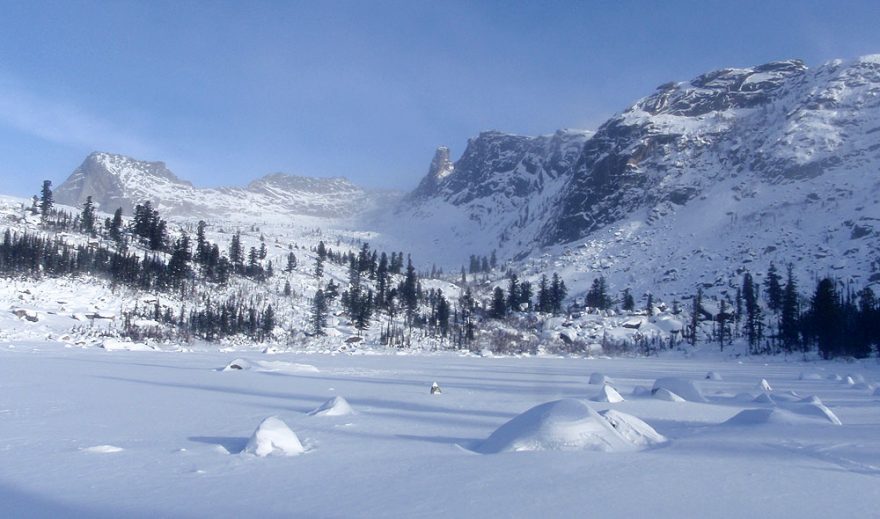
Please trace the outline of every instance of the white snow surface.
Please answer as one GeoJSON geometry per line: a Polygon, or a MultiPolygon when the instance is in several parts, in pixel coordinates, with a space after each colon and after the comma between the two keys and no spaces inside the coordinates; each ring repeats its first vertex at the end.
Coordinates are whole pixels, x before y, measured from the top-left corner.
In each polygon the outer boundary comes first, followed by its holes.
{"type": "Polygon", "coordinates": [[[294,456],[300,454],[305,450],[296,434],[279,418],[274,416],[264,419],[251,436],[243,452],[261,457],[273,455],[294,456]]]}
{"type": "MultiPolygon", "coordinates": [[[[761,358],[626,358],[484,357],[447,354],[421,355],[272,354],[270,360],[314,366],[318,371],[217,371],[235,356],[204,346],[181,351],[108,352],[96,347],[74,347],[52,340],[0,340],[0,496],[6,517],[140,517],[151,516],[198,517],[488,517],[581,516],[584,510],[601,517],[641,517],[650,509],[652,517],[872,517],[876,511],[876,484],[880,469],[880,404],[876,397],[829,380],[800,380],[800,372],[851,372],[871,383],[880,380],[880,366],[874,360],[845,364],[761,358]],[[474,455],[495,430],[530,408],[562,399],[556,419],[569,418],[598,433],[625,452],[540,451],[474,455]],[[724,381],[702,381],[706,402],[669,404],[642,394],[616,404],[581,402],[597,390],[586,383],[590,373],[601,372],[615,379],[617,389],[627,394],[665,377],[694,381],[712,370],[724,373],[724,381]],[[772,406],[761,426],[718,426],[757,404],[728,396],[754,391],[755,380],[772,379],[777,391],[816,396],[843,424],[835,427],[804,402],[772,406]],[[277,416],[309,446],[307,455],[266,457],[242,455],[255,426],[268,416],[277,416]],[[317,420],[307,413],[334,396],[345,394],[360,413],[337,420],[317,420]],[[444,398],[431,397],[424,381],[443,381],[444,398]],[[659,448],[632,450],[657,444],[660,435],[668,440],[659,448]],[[640,421],[655,429],[658,438],[646,433],[640,421]]],[[[261,360],[249,351],[248,360],[261,360]]]]}
{"type": "Polygon", "coordinates": [[[327,401],[320,406],[309,413],[311,416],[345,416],[355,414],[354,410],[345,398],[340,396],[336,396],[327,401]]]}

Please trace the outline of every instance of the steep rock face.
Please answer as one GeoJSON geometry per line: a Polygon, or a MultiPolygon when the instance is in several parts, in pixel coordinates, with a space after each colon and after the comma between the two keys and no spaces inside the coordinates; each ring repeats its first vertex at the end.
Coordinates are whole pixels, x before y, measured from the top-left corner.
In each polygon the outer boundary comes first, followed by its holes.
{"type": "Polygon", "coordinates": [[[89,155],[67,180],[54,191],[55,197],[59,203],[77,206],[81,205],[88,196],[92,196],[95,203],[106,210],[113,210],[118,207],[122,207],[124,212],[131,214],[134,206],[141,200],[151,199],[154,203],[158,202],[163,192],[188,191],[194,189],[191,183],[179,179],[161,162],[151,162],[135,160],[124,156],[101,152],[96,152],[89,155]]]}
{"type": "Polygon", "coordinates": [[[877,57],[867,57],[848,64],[833,62],[809,71],[800,61],[777,62],[747,69],[725,69],[700,76],[690,82],[662,85],[658,91],[602,125],[584,150],[559,199],[557,209],[544,226],[540,242],[545,245],[570,242],[643,209],[650,212],[667,214],[703,193],[710,186],[733,176],[752,178],[741,183],[741,189],[750,190],[752,181],[770,184],[815,178],[832,169],[853,170],[878,159],[877,148],[868,133],[880,123],[880,74],[877,57]]]}

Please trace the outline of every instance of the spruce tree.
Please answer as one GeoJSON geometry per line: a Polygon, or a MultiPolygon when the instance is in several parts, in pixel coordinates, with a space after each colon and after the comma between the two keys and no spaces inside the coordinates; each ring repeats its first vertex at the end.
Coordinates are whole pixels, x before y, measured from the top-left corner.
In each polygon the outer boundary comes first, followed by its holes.
{"type": "Polygon", "coordinates": [[[501,319],[505,317],[507,312],[505,297],[504,291],[499,287],[495,287],[493,294],[493,300],[492,304],[491,317],[498,319],[501,319]]]}
{"type": "Polygon", "coordinates": [[[843,349],[841,329],[841,318],[839,298],[834,281],[829,278],[823,278],[818,283],[811,301],[810,318],[810,324],[811,334],[816,340],[820,354],[827,360],[843,353],[843,349]]]}
{"type": "Polygon", "coordinates": [[[122,242],[122,226],[123,222],[122,217],[122,207],[116,209],[113,216],[109,230],[109,235],[112,240],[118,243],[122,242]]]}
{"type": "Polygon", "coordinates": [[[39,207],[42,219],[44,223],[54,206],[54,197],[51,189],[52,183],[50,180],[44,180],[42,186],[39,207]]]}
{"type": "Polygon", "coordinates": [[[519,283],[518,278],[516,274],[511,274],[508,285],[506,305],[507,309],[511,312],[517,312],[519,309],[519,298],[520,300],[519,283]]]}
{"type": "Polygon", "coordinates": [[[634,311],[635,307],[635,302],[633,297],[629,288],[626,288],[623,293],[623,298],[622,309],[625,311],[630,312],[634,311]]]}
{"type": "Polygon", "coordinates": [[[86,200],[83,206],[80,219],[82,231],[83,232],[90,235],[94,235],[96,231],[95,225],[96,217],[95,207],[92,200],[92,196],[87,196],[86,200]]]}
{"type": "Polygon", "coordinates": [[[311,317],[311,322],[313,331],[316,336],[321,336],[325,335],[324,330],[326,326],[327,304],[323,290],[319,289],[316,293],[313,299],[311,317]]]}
{"type": "Polygon", "coordinates": [[[781,285],[781,278],[774,263],[771,261],[765,281],[765,286],[768,308],[775,313],[779,313],[782,308],[783,296],[783,291],[781,285]]]}
{"type": "Polygon", "coordinates": [[[784,348],[788,352],[792,351],[799,345],[800,325],[799,320],[800,320],[798,304],[797,286],[795,278],[793,274],[793,267],[789,263],[787,273],[787,279],[782,298],[779,326],[779,335],[784,348]]]}

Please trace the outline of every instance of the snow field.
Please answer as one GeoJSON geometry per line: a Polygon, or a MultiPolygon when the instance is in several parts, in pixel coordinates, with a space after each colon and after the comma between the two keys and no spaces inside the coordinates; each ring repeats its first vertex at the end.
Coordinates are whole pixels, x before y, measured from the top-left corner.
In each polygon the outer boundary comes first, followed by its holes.
{"type": "MultiPolygon", "coordinates": [[[[828,380],[800,380],[800,372],[859,375],[868,383],[880,380],[880,369],[874,361],[858,364],[671,359],[485,358],[448,355],[271,355],[272,362],[314,366],[314,370],[220,370],[243,353],[81,350],[47,342],[0,343],[0,497],[13,516],[87,515],[92,517],[131,516],[215,516],[478,517],[554,515],[574,517],[586,509],[603,516],[639,515],[650,509],[655,517],[758,515],[762,517],[870,516],[875,512],[876,478],[880,471],[880,400],[870,392],[828,380]],[[554,420],[525,420],[537,428],[515,427],[515,441],[522,441],[530,430],[557,436],[562,428],[587,445],[601,436],[585,437],[582,429],[610,434],[617,452],[588,449],[477,453],[495,433],[531,409],[564,400],[554,420]],[[586,383],[592,372],[605,373],[623,395],[667,378],[697,382],[706,402],[663,402],[646,392],[617,403],[587,402],[599,389],[586,383]],[[308,451],[297,457],[242,454],[266,417],[277,417],[308,451]],[[342,395],[358,414],[320,417],[308,414],[342,395]],[[775,403],[752,403],[762,378],[772,383],[775,403]],[[814,411],[797,413],[794,408],[818,409],[822,404],[843,423],[836,426],[814,411]],[[750,409],[754,418],[734,426],[725,422],[750,409]],[[429,394],[433,380],[443,388],[442,396],[429,394]],[[704,380],[707,371],[717,371],[724,380],[704,380]],[[807,402],[785,401],[798,395],[807,402]]],[[[240,358],[255,367],[268,357],[249,352],[240,358]]],[[[284,428],[269,429],[290,441],[284,428]]]]}

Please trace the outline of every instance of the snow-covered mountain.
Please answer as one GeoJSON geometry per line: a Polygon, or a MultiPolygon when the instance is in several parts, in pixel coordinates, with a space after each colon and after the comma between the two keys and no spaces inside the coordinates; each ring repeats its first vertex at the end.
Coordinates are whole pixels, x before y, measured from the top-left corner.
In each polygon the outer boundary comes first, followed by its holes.
{"type": "Polygon", "coordinates": [[[265,219],[269,215],[308,215],[326,229],[339,228],[340,217],[359,215],[344,225],[348,231],[385,249],[412,251],[419,259],[452,268],[467,262],[468,256],[497,250],[500,258],[519,260],[525,269],[563,271],[575,292],[601,272],[614,287],[674,294],[692,291],[695,283],[723,288],[745,266],[761,274],[772,260],[779,265],[795,263],[797,276],[806,280],[829,274],[858,282],[879,282],[880,210],[880,56],[868,56],[848,62],[836,61],[811,69],[798,60],[774,62],[750,68],[716,70],[686,82],[667,83],[599,127],[596,132],[567,130],[533,138],[489,130],[472,139],[456,162],[447,147],[439,147],[424,178],[415,190],[403,197],[363,190],[342,179],[316,179],[276,174],[255,181],[245,188],[200,189],[176,177],[161,163],[144,162],[105,153],[93,153],[56,192],[58,201],[76,206],[90,193],[106,211],[121,206],[128,212],[135,203],[150,198],[164,215],[265,219]]]}
{"type": "Polygon", "coordinates": [[[199,217],[218,217],[265,218],[273,216],[288,217],[294,215],[302,215],[329,218],[349,217],[370,210],[398,197],[394,192],[370,191],[357,187],[344,178],[314,178],[275,173],[251,182],[246,188],[198,188],[174,175],[162,162],[148,162],[110,153],[96,152],[89,155],[85,160],[55,192],[55,197],[60,203],[78,206],[89,196],[104,210],[110,212],[121,206],[126,214],[131,214],[135,205],[149,199],[163,214],[174,216],[199,217]]]}
{"type": "Polygon", "coordinates": [[[827,274],[880,281],[875,255],[880,239],[880,56],[868,56],[849,62],[836,61],[811,69],[798,60],[776,62],[750,68],[717,70],[686,82],[668,83],[603,124],[594,135],[565,131],[550,137],[531,138],[488,132],[471,141],[460,159],[436,175],[432,170],[419,188],[399,205],[397,221],[421,230],[439,220],[451,222],[444,239],[460,245],[459,260],[497,248],[503,257],[535,258],[540,250],[556,251],[559,264],[591,276],[602,271],[620,286],[650,286],[680,280],[692,287],[698,275],[721,276],[754,261],[762,271],[770,261],[797,263],[803,276],[827,274]]]}

